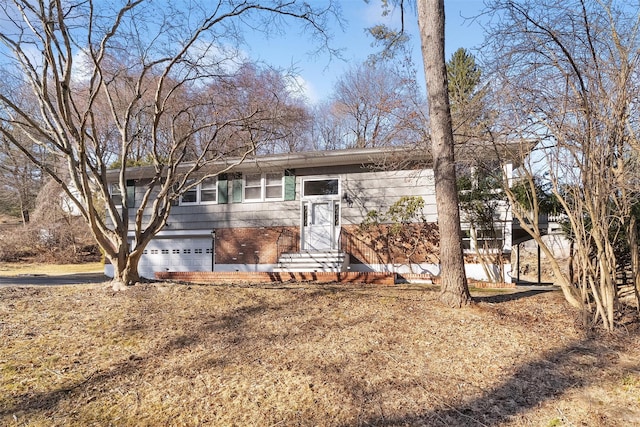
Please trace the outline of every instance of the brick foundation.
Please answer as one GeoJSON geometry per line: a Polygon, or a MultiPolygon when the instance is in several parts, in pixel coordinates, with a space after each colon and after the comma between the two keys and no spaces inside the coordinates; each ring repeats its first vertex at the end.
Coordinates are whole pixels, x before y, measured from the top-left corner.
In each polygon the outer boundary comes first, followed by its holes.
{"type": "Polygon", "coordinates": [[[439,263],[438,250],[438,232],[436,224],[424,223],[419,223],[405,227],[405,234],[396,238],[389,238],[389,231],[390,225],[382,224],[363,229],[357,225],[342,225],[341,246],[344,251],[350,254],[352,263],[375,264],[404,264],[439,263]],[[408,243],[412,241],[417,244],[408,243]]]}
{"type": "Polygon", "coordinates": [[[246,228],[216,229],[215,259],[217,264],[276,264],[279,254],[283,252],[297,252],[300,238],[299,227],[244,227],[246,228]]]}
{"type": "Polygon", "coordinates": [[[155,278],[162,280],[171,280],[203,284],[277,283],[290,282],[340,283],[390,285],[394,285],[396,280],[396,275],[392,273],[380,273],[342,272],[338,273],[328,272],[306,272],[286,273],[264,272],[155,272],[155,278]]]}

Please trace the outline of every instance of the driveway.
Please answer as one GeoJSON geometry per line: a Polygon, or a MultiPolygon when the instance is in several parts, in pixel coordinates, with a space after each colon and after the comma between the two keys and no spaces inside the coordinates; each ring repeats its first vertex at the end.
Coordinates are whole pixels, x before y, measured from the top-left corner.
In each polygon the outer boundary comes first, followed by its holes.
{"type": "Polygon", "coordinates": [[[31,275],[0,276],[0,286],[36,286],[59,285],[68,285],[94,283],[101,283],[111,280],[110,278],[101,273],[74,273],[76,274],[58,275],[35,274],[31,275]]]}

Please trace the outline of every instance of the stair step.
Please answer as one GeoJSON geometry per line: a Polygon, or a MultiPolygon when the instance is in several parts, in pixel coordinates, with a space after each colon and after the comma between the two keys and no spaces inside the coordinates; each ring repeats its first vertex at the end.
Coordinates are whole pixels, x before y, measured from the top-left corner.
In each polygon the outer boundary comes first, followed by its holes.
{"type": "Polygon", "coordinates": [[[348,259],[346,253],[335,251],[328,251],[324,252],[310,252],[288,253],[283,253],[278,260],[278,266],[273,270],[277,272],[338,272],[345,271],[348,263],[348,259]]]}
{"type": "Polygon", "coordinates": [[[272,272],[281,273],[293,273],[326,272],[333,272],[337,273],[343,271],[342,266],[338,266],[333,268],[319,268],[297,267],[275,267],[272,272]]]}

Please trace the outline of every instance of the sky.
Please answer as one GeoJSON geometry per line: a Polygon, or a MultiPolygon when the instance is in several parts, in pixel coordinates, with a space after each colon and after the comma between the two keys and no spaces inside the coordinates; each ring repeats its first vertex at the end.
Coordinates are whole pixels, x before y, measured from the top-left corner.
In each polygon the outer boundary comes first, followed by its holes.
{"type": "MultiPolygon", "coordinates": [[[[278,68],[294,70],[310,101],[315,103],[329,97],[336,81],[351,65],[363,62],[371,54],[377,51],[371,45],[373,38],[367,34],[364,29],[380,23],[399,28],[399,11],[386,18],[381,17],[380,0],[370,0],[368,4],[363,0],[340,0],[343,16],[346,22],[346,27],[343,32],[340,28],[331,28],[334,37],[332,47],[342,50],[342,59],[331,59],[328,54],[312,55],[313,43],[309,38],[295,30],[290,31],[286,30],[284,35],[267,39],[257,36],[247,40],[246,53],[251,59],[262,61],[278,68]]],[[[469,19],[479,14],[483,6],[483,0],[445,0],[446,29],[445,42],[446,57],[449,58],[454,51],[463,46],[472,51],[482,42],[483,34],[479,23],[469,19]]],[[[419,73],[423,72],[416,13],[412,9],[405,13],[405,28],[410,35],[415,64],[419,73]]],[[[311,0],[320,4],[323,0],[311,0]]],[[[418,82],[424,87],[423,81],[418,82]]]]}

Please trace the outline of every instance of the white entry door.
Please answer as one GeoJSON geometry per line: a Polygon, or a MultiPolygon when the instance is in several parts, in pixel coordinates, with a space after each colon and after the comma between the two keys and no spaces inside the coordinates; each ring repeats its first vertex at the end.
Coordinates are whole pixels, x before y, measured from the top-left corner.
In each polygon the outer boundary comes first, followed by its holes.
{"type": "Polygon", "coordinates": [[[303,249],[309,251],[323,251],[338,249],[339,227],[338,225],[339,221],[339,202],[331,200],[325,200],[323,201],[306,201],[303,205],[303,249]]]}

